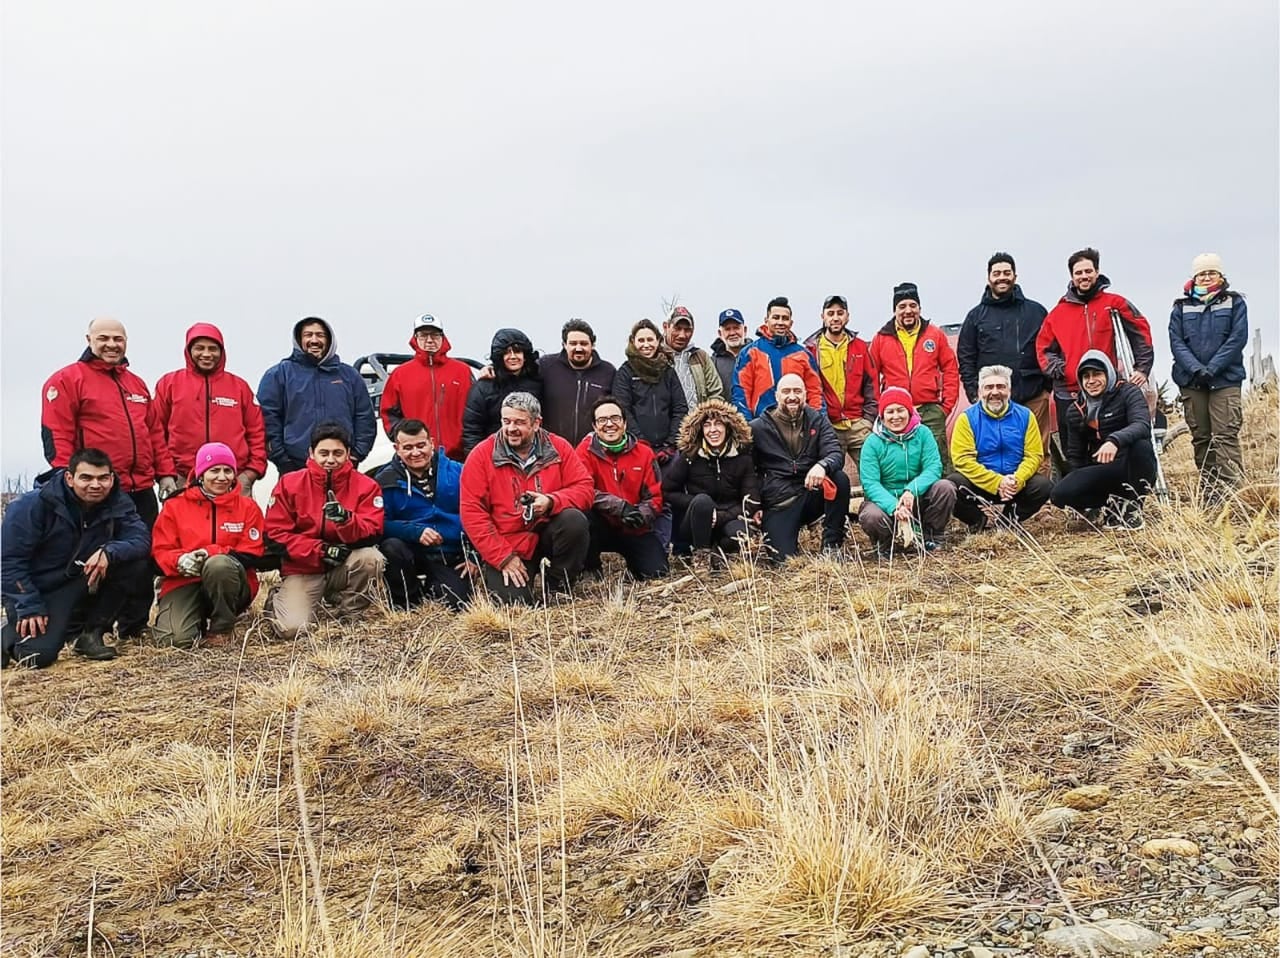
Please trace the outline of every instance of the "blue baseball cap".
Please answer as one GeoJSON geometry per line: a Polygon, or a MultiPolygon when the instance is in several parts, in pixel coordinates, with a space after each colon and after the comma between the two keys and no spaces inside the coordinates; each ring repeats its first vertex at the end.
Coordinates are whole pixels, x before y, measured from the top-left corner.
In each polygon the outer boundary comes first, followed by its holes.
{"type": "Polygon", "coordinates": [[[728,323],[737,323],[745,326],[745,322],[739,310],[731,308],[723,310],[719,315],[718,324],[722,326],[728,323]]]}

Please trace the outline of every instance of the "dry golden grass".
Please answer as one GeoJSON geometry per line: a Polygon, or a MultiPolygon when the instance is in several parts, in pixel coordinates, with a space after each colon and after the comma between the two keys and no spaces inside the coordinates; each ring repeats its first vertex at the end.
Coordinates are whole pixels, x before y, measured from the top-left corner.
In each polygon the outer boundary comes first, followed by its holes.
{"type": "Polygon", "coordinates": [[[1248,404],[1248,486],[1227,508],[1202,513],[1189,504],[1195,479],[1185,438],[1165,459],[1176,502],[1155,509],[1143,534],[1080,532],[1052,513],[1033,521],[1034,542],[1003,533],[963,539],[928,561],[797,561],[774,573],[739,558],[725,574],[631,587],[616,577],[586,586],[576,604],[519,611],[479,604],[465,614],[375,615],[345,630],[329,624],[291,645],[264,645],[253,630],[242,648],[186,653],[137,647],[109,666],[68,659],[46,673],[8,672],[0,681],[2,951],[18,955],[165,954],[202,947],[304,958],[461,955],[650,957],[685,947],[716,955],[808,954],[860,939],[884,953],[890,935],[941,929],[954,940],[999,890],[1034,888],[1077,906],[1136,893],[1136,878],[1052,873],[1044,843],[1080,828],[1119,845],[1167,833],[1170,815],[1257,828],[1247,864],[1259,876],[1276,874],[1277,586],[1276,410],[1274,398],[1248,404]],[[1113,785],[1106,809],[1064,816],[1053,809],[1064,790],[1083,781],[1113,785]]]}

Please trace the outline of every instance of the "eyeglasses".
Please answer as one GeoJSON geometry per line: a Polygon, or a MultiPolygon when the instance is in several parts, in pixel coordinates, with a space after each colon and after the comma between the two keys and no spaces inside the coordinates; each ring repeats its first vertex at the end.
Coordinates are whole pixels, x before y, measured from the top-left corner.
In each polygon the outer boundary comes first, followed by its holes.
{"type": "Polygon", "coordinates": [[[607,415],[605,416],[597,417],[594,421],[596,425],[615,424],[622,424],[625,420],[624,416],[620,415],[607,415]]]}

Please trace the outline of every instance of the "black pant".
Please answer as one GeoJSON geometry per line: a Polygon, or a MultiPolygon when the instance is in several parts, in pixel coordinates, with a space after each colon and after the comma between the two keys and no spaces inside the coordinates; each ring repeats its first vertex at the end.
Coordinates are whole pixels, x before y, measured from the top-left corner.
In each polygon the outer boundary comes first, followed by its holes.
{"type": "Polygon", "coordinates": [[[567,509],[554,515],[539,531],[539,542],[532,559],[525,563],[530,581],[523,587],[504,583],[501,571],[485,562],[483,571],[486,587],[493,598],[498,602],[533,604],[535,597],[532,580],[539,570],[540,560],[545,557],[551,561],[544,584],[548,592],[568,590],[582,569],[589,546],[589,531],[587,516],[578,509],[567,509]]]}
{"type": "Polygon", "coordinates": [[[765,544],[775,561],[782,561],[798,553],[799,547],[798,541],[800,528],[821,516],[823,517],[822,548],[838,548],[844,544],[850,497],[850,485],[848,475],[841,469],[830,477],[836,486],[836,496],[831,500],[826,500],[821,489],[803,490],[793,502],[783,508],[764,509],[762,522],[765,544]]]}
{"type": "MultiPolygon", "coordinates": [[[[126,585],[127,592],[119,611],[118,635],[123,636],[138,636],[146,629],[155,595],[154,569],[146,574],[137,576],[134,581],[126,585]]],[[[148,488],[127,493],[141,518],[149,530],[153,528],[159,512],[159,506],[154,490],[148,488]]]]}
{"type": "Polygon", "coordinates": [[[1135,502],[1149,493],[1156,480],[1157,466],[1154,450],[1151,441],[1144,439],[1117,453],[1113,462],[1079,467],[1063,478],[1053,487],[1052,503],[1060,508],[1073,508],[1079,511],[1104,507],[1111,495],[1135,502]]]}
{"type": "Polygon", "coordinates": [[[106,576],[100,583],[96,593],[89,593],[86,576],[81,575],[52,590],[42,593],[48,618],[45,634],[23,640],[17,633],[17,617],[13,608],[6,605],[7,622],[0,637],[4,666],[12,658],[18,662],[38,668],[44,668],[53,664],[64,644],[75,640],[81,632],[93,629],[109,630],[119,615],[131,583],[139,578],[150,582],[149,560],[110,562],[106,576]]]}
{"type": "Polygon", "coordinates": [[[461,557],[450,559],[443,557],[439,550],[396,538],[385,538],[379,546],[386,559],[384,573],[392,608],[407,610],[420,604],[427,598],[441,601],[457,612],[471,597],[471,583],[454,567],[462,561],[461,557]]]}
{"type": "Polygon", "coordinates": [[[1051,397],[1056,412],[1057,428],[1057,436],[1059,448],[1061,452],[1060,469],[1060,475],[1065,477],[1071,470],[1071,466],[1066,457],[1067,443],[1066,431],[1068,419],[1068,412],[1074,404],[1074,400],[1070,398],[1060,398],[1056,394],[1051,397]]]}
{"type": "Polygon", "coordinates": [[[600,568],[600,557],[603,552],[613,552],[622,555],[631,575],[638,580],[646,580],[666,575],[669,570],[666,552],[657,533],[651,529],[639,534],[629,534],[614,527],[605,519],[592,512],[589,516],[589,546],[585,565],[588,569],[600,568]]]}
{"type": "Polygon", "coordinates": [[[706,493],[699,493],[692,498],[683,516],[680,526],[680,538],[696,549],[718,547],[727,552],[736,552],[739,547],[738,537],[746,534],[746,524],[742,518],[730,515],[725,509],[717,510],[715,501],[706,493]]]}
{"type": "Polygon", "coordinates": [[[982,503],[993,503],[1004,507],[1006,514],[1012,509],[1014,519],[1020,523],[1025,521],[1038,512],[1049,500],[1053,484],[1046,476],[1034,474],[1010,501],[1001,500],[998,496],[978,487],[957,472],[945,477],[956,485],[957,491],[954,514],[956,518],[968,525],[975,525],[985,520],[986,516],[981,507],[982,503]]]}

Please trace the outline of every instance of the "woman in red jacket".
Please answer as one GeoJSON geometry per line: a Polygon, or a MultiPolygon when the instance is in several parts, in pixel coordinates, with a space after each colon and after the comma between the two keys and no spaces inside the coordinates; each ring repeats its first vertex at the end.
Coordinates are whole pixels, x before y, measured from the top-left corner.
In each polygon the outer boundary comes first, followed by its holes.
{"type": "Polygon", "coordinates": [[[197,643],[214,648],[230,642],[236,618],[251,604],[259,586],[255,569],[264,552],[264,517],[254,499],[241,495],[237,483],[237,462],[229,446],[216,442],[203,444],[196,453],[191,485],[166,501],[152,533],[152,556],[163,573],[154,632],[157,643],[187,648],[197,643]]]}

